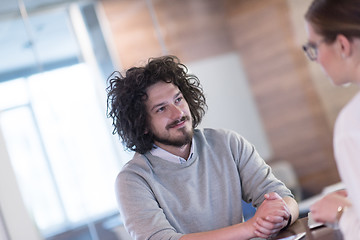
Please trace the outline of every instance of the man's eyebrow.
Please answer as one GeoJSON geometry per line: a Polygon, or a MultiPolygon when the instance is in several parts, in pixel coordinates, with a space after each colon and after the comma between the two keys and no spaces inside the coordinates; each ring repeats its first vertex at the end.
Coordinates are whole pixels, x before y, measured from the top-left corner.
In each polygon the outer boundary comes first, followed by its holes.
{"type": "Polygon", "coordinates": [[[182,95],[182,92],[180,91],[174,96],[174,100],[175,99],[181,95],[182,95]]]}
{"type": "Polygon", "coordinates": [[[152,111],[157,108],[166,104],[166,102],[162,102],[160,103],[155,105],[151,108],[151,112],[152,111]]]}
{"type": "MultiPolygon", "coordinates": [[[[166,102],[162,102],[160,103],[155,105],[151,108],[151,112],[152,111],[157,108],[166,104],[166,102]]],[[[180,91],[174,95],[173,99],[175,99],[181,95],[182,95],[182,92],[180,91]]]]}

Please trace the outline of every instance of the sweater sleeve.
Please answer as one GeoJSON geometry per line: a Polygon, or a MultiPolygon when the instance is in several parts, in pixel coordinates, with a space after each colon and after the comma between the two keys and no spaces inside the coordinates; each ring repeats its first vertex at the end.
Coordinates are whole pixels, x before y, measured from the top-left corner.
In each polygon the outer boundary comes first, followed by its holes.
{"type": "Polygon", "coordinates": [[[167,220],[165,215],[155,198],[149,186],[145,180],[134,172],[125,170],[119,174],[116,180],[116,191],[120,214],[125,224],[125,228],[130,234],[133,239],[138,240],[166,239],[173,240],[177,240],[184,234],[177,233],[167,220]]]}
{"type": "Polygon", "coordinates": [[[289,189],[285,185],[285,184],[276,178],[273,174],[269,165],[267,165],[263,159],[259,155],[254,146],[246,140],[240,136],[237,136],[236,143],[234,146],[237,149],[233,151],[237,153],[235,161],[237,161],[238,170],[241,181],[242,188],[243,194],[243,199],[247,202],[252,202],[254,207],[258,207],[264,200],[264,194],[271,192],[275,192],[282,197],[289,196],[294,197],[289,189]]]}

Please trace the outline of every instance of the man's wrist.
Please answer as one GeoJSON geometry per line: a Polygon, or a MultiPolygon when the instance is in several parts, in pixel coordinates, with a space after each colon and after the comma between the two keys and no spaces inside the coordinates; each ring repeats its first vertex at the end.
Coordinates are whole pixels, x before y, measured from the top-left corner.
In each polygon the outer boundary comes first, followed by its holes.
{"type": "Polygon", "coordinates": [[[288,228],[291,224],[292,218],[292,216],[291,213],[288,219],[287,225],[282,229],[284,229],[288,228]]]}

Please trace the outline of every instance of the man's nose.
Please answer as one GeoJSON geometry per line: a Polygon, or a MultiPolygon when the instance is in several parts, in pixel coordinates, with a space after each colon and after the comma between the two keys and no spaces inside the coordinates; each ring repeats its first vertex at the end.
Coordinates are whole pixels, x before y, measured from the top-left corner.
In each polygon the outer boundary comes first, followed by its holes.
{"type": "Polygon", "coordinates": [[[178,119],[182,117],[183,116],[183,112],[181,108],[179,106],[173,105],[172,104],[171,111],[171,118],[174,119],[178,119]]]}

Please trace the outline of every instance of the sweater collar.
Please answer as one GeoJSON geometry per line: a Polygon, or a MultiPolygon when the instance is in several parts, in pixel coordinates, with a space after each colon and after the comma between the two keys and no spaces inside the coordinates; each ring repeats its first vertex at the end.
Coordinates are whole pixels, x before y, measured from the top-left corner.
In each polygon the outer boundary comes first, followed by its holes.
{"type": "Polygon", "coordinates": [[[188,160],[189,160],[193,157],[194,149],[194,138],[192,141],[190,152],[188,159],[183,159],[185,158],[180,157],[169,152],[154,144],[154,146],[152,150],[150,152],[151,155],[161,158],[170,162],[176,163],[179,164],[183,164],[188,160]]]}

